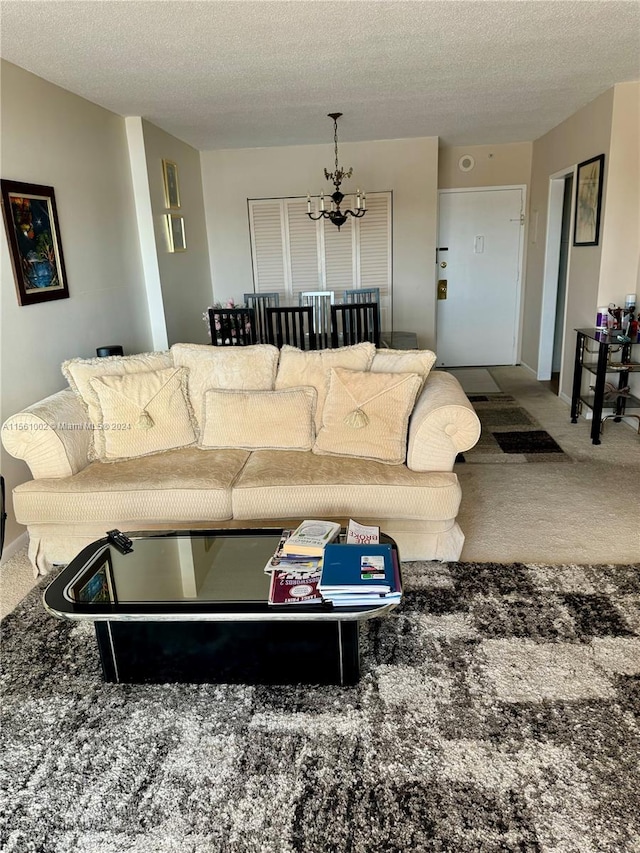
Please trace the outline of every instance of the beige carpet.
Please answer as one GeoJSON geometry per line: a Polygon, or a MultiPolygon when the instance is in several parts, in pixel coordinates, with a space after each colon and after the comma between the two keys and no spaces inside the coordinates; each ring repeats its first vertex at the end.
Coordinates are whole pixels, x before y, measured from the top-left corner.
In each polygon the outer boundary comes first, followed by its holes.
{"type": "MultiPolygon", "coordinates": [[[[571,457],[573,465],[563,461],[541,465],[456,465],[463,495],[459,521],[466,538],[461,558],[466,561],[521,562],[558,564],[636,563],[640,557],[640,498],[637,491],[640,478],[640,437],[626,424],[607,423],[601,446],[592,446],[590,438],[590,422],[582,419],[575,425],[570,424],[569,407],[521,367],[465,370],[468,393],[491,392],[494,379],[501,390],[512,395],[560,444],[571,457]]],[[[0,573],[0,597],[3,614],[10,611],[35,582],[24,550],[2,566],[0,573]]]]}

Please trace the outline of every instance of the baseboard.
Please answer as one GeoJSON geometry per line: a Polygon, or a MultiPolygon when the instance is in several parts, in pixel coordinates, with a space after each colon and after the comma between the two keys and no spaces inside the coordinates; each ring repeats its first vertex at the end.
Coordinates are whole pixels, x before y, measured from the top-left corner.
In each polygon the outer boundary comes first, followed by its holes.
{"type": "Polygon", "coordinates": [[[535,370],[527,364],[523,362],[520,362],[519,365],[521,367],[527,372],[531,375],[537,380],[537,371],[535,370]]]}
{"type": "Polygon", "coordinates": [[[10,543],[5,543],[3,550],[2,556],[0,559],[0,565],[1,565],[8,561],[16,553],[23,548],[28,546],[29,539],[27,530],[23,532],[23,533],[10,543]]]}

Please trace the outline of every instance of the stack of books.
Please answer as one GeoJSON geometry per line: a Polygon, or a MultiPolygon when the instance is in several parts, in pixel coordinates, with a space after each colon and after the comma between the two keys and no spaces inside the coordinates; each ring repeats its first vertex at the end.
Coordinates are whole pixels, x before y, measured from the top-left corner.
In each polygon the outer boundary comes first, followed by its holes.
{"type": "Polygon", "coordinates": [[[330,544],[325,547],[320,581],[317,587],[324,600],[331,601],[334,606],[380,606],[381,604],[398,603],[401,597],[401,584],[397,553],[390,544],[353,545],[349,544],[330,544]]]}
{"type": "Polygon", "coordinates": [[[301,523],[296,530],[284,530],[277,548],[274,554],[267,563],[264,570],[271,575],[268,601],[271,605],[322,602],[322,597],[318,589],[322,569],[324,548],[327,543],[333,541],[340,533],[340,525],[334,522],[309,520],[301,523]]]}

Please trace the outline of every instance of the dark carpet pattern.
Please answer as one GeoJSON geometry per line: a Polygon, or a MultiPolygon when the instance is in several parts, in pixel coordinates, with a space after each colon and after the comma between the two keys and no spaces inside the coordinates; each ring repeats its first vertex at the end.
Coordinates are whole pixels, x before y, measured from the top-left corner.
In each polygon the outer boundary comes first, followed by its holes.
{"type": "Polygon", "coordinates": [[[363,636],[363,679],[352,688],[159,685],[122,686],[102,684],[92,629],[48,617],[36,589],[3,623],[3,729],[1,850],[5,853],[370,853],[513,853],[638,853],[640,849],[640,566],[563,566],[407,563],[405,602],[387,618],[368,623],[363,636]]]}
{"type": "Polygon", "coordinates": [[[571,461],[570,457],[566,454],[549,433],[543,429],[531,415],[509,394],[498,392],[495,393],[473,394],[467,395],[480,419],[482,430],[479,442],[469,451],[459,455],[455,462],[478,463],[506,463],[571,461]]]}

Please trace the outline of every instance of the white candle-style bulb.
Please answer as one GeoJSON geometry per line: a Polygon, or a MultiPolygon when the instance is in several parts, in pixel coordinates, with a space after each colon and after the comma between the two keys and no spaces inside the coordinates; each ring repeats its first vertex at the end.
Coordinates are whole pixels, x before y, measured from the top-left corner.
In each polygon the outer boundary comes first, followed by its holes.
{"type": "Polygon", "coordinates": [[[360,210],[361,206],[361,198],[360,189],[358,188],[356,192],[356,209],[360,210]]]}
{"type": "Polygon", "coordinates": [[[324,194],[325,193],[321,192],[320,201],[320,210],[323,211],[325,210],[324,198],[324,194]]]}
{"type": "Polygon", "coordinates": [[[311,200],[309,192],[307,195],[307,212],[310,213],[311,211],[311,200]]]}
{"type": "Polygon", "coordinates": [[[366,210],[366,193],[363,192],[362,197],[362,209],[365,210],[366,210]]]}

